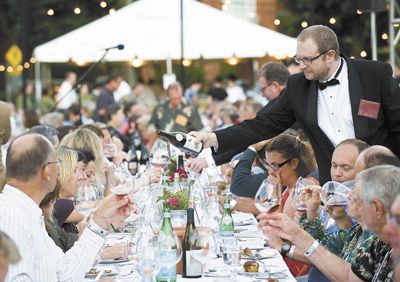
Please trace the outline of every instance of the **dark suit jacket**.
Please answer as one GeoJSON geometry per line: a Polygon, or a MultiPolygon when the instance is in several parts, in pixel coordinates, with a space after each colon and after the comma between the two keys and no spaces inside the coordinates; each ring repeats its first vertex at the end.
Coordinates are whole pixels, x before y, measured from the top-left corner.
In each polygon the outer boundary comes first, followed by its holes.
{"type": "MultiPolygon", "coordinates": [[[[317,101],[318,93],[316,81],[308,81],[302,73],[291,76],[284,91],[277,100],[268,110],[258,114],[255,119],[245,121],[226,129],[215,132],[218,140],[218,151],[226,151],[240,146],[249,145],[278,135],[297,121],[308,137],[314,149],[319,169],[321,185],[330,179],[330,161],[334,146],[318,126],[317,111],[317,101]]],[[[390,149],[399,157],[400,131],[400,89],[392,75],[392,70],[390,65],[381,62],[362,60],[355,60],[345,57],[348,67],[349,88],[355,136],[371,145],[384,145],[390,149]],[[361,99],[380,103],[378,119],[369,118],[357,115],[361,99]]]]}

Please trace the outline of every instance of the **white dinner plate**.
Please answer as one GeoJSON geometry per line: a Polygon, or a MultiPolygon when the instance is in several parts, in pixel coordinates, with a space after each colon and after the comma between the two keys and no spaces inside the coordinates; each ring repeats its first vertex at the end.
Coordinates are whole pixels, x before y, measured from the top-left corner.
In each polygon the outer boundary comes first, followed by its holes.
{"type": "Polygon", "coordinates": [[[120,263],[127,262],[130,260],[128,259],[107,259],[109,260],[104,260],[99,263],[102,264],[109,264],[120,263]]]}
{"type": "Polygon", "coordinates": [[[105,270],[102,276],[100,277],[104,277],[113,276],[117,274],[117,270],[115,269],[104,269],[92,268],[93,271],[91,272],[86,273],[85,276],[87,278],[94,278],[98,275],[100,271],[105,270]]]}

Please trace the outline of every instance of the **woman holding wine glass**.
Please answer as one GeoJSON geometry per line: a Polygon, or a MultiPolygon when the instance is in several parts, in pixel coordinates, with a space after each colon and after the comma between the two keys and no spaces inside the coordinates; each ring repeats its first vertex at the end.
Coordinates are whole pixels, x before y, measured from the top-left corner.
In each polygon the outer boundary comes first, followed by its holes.
{"type": "MultiPolygon", "coordinates": [[[[265,146],[266,156],[266,160],[265,165],[268,170],[269,176],[261,185],[255,197],[255,206],[262,212],[273,212],[277,211],[282,212],[293,218],[296,211],[292,203],[293,199],[293,194],[295,185],[299,177],[307,177],[316,168],[316,164],[311,146],[310,144],[291,134],[283,133],[269,140],[265,146]]],[[[291,271],[296,277],[307,273],[308,269],[306,265],[302,264],[290,259],[285,259],[288,266],[291,271]]]]}

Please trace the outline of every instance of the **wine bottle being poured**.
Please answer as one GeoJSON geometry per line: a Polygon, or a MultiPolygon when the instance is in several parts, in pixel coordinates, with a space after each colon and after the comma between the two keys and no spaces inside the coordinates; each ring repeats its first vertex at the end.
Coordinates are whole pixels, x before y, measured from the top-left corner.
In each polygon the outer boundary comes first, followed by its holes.
{"type": "Polygon", "coordinates": [[[189,135],[181,132],[173,132],[169,133],[162,130],[158,130],[157,133],[160,137],[162,137],[166,139],[173,145],[179,149],[183,151],[192,155],[196,156],[201,152],[203,148],[202,143],[196,143],[195,141],[195,137],[189,135]]]}

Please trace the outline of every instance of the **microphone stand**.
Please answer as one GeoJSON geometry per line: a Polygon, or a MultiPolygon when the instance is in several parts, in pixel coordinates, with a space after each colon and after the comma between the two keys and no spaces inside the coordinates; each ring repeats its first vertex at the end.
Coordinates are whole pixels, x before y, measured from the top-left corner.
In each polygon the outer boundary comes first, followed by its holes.
{"type": "MultiPolygon", "coordinates": [[[[57,109],[57,105],[73,91],[78,90],[81,88],[81,84],[80,84],[87,76],[105,57],[108,53],[110,49],[108,48],[107,48],[101,58],[87,69],[81,76],[77,81],[73,87],[66,93],[56,102],[54,107],[52,111],[54,111],[57,109]]],[[[79,92],[78,96],[79,110],[79,112],[81,112],[82,102],[81,96],[79,92]]]]}

